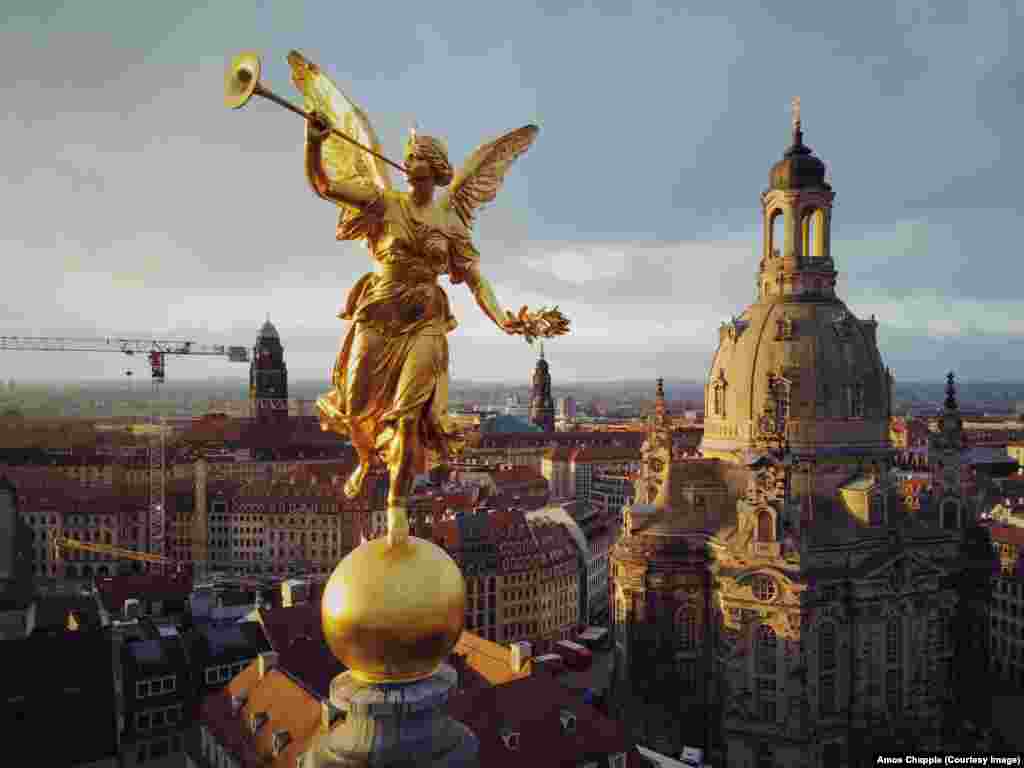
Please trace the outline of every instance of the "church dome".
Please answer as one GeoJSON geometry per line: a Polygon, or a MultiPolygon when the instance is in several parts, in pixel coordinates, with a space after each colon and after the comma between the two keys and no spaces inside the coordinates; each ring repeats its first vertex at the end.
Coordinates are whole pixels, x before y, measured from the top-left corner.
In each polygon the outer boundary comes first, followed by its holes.
{"type": "Polygon", "coordinates": [[[876,320],[858,320],[839,299],[795,296],[764,299],[750,306],[740,317],[723,325],[707,383],[705,428],[701,451],[706,455],[733,459],[747,451],[762,451],[766,444],[778,446],[787,441],[794,452],[875,452],[888,446],[890,380],[877,347],[876,320]]]}
{"type": "Polygon", "coordinates": [[[794,143],[786,152],[783,159],[773,165],[769,177],[769,188],[783,190],[806,188],[830,188],[825,179],[826,171],[824,162],[815,156],[809,148],[803,145],[801,132],[797,131],[794,143]]]}

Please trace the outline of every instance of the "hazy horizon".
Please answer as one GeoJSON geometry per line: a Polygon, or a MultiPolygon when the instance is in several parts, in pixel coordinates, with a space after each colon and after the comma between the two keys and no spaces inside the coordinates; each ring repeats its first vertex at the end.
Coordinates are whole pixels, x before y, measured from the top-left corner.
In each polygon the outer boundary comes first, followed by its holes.
{"type": "MultiPolygon", "coordinates": [[[[223,75],[231,56],[248,48],[263,54],[263,82],[282,96],[297,102],[284,56],[297,47],[331,74],[371,116],[386,153],[397,157],[410,124],[447,140],[456,167],[479,143],[529,122],[542,127],[535,145],[510,171],[496,202],[480,216],[474,237],[499,301],[508,308],[558,304],[573,322],[573,334],[544,345],[556,381],[606,381],[619,370],[651,382],[659,376],[702,380],[716,349],[719,326],[753,301],[762,234],[759,197],[790,140],[790,100],[801,96],[805,141],[828,166],[836,195],[831,242],[841,297],[858,317],[877,316],[881,355],[898,380],[931,380],[951,370],[989,380],[1012,379],[1024,358],[1024,319],[1019,312],[1024,263],[1012,245],[1020,228],[1024,119],[1023,47],[1024,17],[1015,6],[948,0],[831,4],[689,2],[684,9],[657,0],[491,4],[412,4],[390,1],[359,5],[357,25],[348,5],[215,3],[117,4],[14,0],[6,4],[0,40],[7,61],[0,135],[8,151],[0,196],[8,215],[0,241],[13,271],[0,313],[0,335],[189,338],[201,344],[251,345],[267,311],[280,332],[292,375],[327,379],[344,325],[335,317],[352,284],[372,266],[364,246],[335,242],[336,210],[309,190],[302,168],[302,121],[260,98],[238,112],[223,107],[223,75]]],[[[532,371],[537,350],[489,325],[465,287],[443,282],[461,326],[450,336],[451,374],[458,380],[523,380],[532,371]]],[[[128,366],[115,355],[0,352],[0,378],[118,378],[128,366]]],[[[171,361],[167,377],[245,374],[223,361],[171,361]]],[[[144,358],[131,362],[138,380],[148,377],[144,358]]]]}

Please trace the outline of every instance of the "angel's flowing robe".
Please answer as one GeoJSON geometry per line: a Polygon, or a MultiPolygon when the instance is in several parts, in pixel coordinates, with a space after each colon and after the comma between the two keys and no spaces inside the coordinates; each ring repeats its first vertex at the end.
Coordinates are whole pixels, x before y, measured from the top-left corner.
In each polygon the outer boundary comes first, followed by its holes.
{"type": "Polygon", "coordinates": [[[398,441],[397,420],[407,416],[417,417],[418,424],[412,448],[414,473],[426,472],[430,453],[445,458],[461,450],[464,442],[448,416],[449,359],[446,335],[457,326],[446,294],[436,281],[441,274],[448,274],[453,285],[464,281],[466,269],[480,258],[467,232],[454,217],[436,206],[419,217],[406,192],[382,191],[374,203],[360,209],[344,207],[338,226],[338,240],[366,240],[375,263],[375,270],[363,276],[352,289],[340,317],[351,322],[332,371],[332,389],[318,398],[316,405],[322,428],[350,436],[361,457],[374,452],[390,467],[404,448],[398,441]]]}

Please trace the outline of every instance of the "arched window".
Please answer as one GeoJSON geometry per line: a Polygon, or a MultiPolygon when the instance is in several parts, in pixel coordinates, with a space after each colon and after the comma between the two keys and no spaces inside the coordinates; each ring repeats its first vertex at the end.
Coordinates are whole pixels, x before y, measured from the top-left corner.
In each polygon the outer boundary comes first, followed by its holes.
{"type": "Polygon", "coordinates": [[[757,540],[760,542],[773,542],[775,539],[775,534],[773,521],[771,513],[767,510],[762,510],[758,513],[757,524],[757,540]]]}
{"type": "Polygon", "coordinates": [[[825,230],[824,224],[825,220],[823,209],[810,209],[805,211],[801,219],[802,241],[802,253],[805,258],[823,258],[825,254],[824,240],[825,230]]]}
{"type": "Polygon", "coordinates": [[[777,636],[773,628],[767,625],[760,625],[757,632],[756,659],[758,673],[775,675],[776,671],[777,636]]]}
{"type": "Polygon", "coordinates": [[[780,209],[776,209],[769,214],[768,219],[766,251],[766,258],[770,259],[779,257],[784,244],[784,235],[783,224],[785,220],[783,211],[780,209]]]}
{"type": "Polygon", "coordinates": [[[678,639],[679,646],[681,650],[692,650],[695,642],[694,619],[692,608],[688,605],[684,605],[677,610],[675,617],[675,628],[678,639]]]}

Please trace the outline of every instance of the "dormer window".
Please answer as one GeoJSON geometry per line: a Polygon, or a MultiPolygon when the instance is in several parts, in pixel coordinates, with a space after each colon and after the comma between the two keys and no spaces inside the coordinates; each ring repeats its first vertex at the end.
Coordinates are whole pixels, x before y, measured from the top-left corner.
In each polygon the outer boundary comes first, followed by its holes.
{"type": "Polygon", "coordinates": [[[250,719],[250,729],[253,734],[256,734],[259,730],[269,719],[269,718],[266,712],[259,712],[253,714],[250,719]]]}
{"type": "Polygon", "coordinates": [[[562,709],[560,712],[560,720],[564,733],[574,733],[576,729],[576,717],[569,709],[562,709]]]}
{"type": "Polygon", "coordinates": [[[291,738],[289,732],[286,730],[278,730],[273,733],[272,742],[273,757],[279,757],[290,742],[291,738]]]}
{"type": "Polygon", "coordinates": [[[520,735],[518,731],[505,728],[501,732],[501,738],[507,749],[512,751],[516,751],[519,749],[520,741],[520,735]]]}

